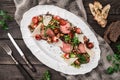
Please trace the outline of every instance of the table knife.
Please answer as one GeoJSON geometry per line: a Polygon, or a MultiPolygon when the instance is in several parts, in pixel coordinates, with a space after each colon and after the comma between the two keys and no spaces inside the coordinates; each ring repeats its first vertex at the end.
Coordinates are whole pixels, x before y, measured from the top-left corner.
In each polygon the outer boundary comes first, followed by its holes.
{"type": "Polygon", "coordinates": [[[35,68],[29,60],[24,54],[20,48],[15,41],[10,33],[8,33],[8,36],[15,47],[19,53],[26,63],[30,69],[34,72],[36,72],[36,69],[35,68]]]}
{"type": "Polygon", "coordinates": [[[6,52],[12,59],[15,63],[18,68],[22,74],[24,76],[25,80],[34,80],[27,70],[26,70],[22,64],[17,60],[16,59],[13,55],[12,52],[11,48],[5,43],[1,43],[3,44],[0,44],[0,46],[3,50],[7,51],[6,52]]]}

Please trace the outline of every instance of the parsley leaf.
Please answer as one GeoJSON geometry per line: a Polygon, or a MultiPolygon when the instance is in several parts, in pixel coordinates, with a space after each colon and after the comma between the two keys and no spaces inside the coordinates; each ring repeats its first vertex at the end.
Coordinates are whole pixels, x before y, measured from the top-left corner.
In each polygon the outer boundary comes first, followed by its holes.
{"type": "Polygon", "coordinates": [[[48,70],[44,72],[46,73],[43,74],[43,76],[41,80],[51,80],[51,75],[49,71],[48,70]]]}
{"type": "Polygon", "coordinates": [[[73,46],[77,46],[78,45],[80,41],[79,42],[78,37],[74,36],[74,39],[73,37],[72,42],[73,46]]]}
{"type": "Polygon", "coordinates": [[[120,52],[120,44],[116,46],[119,54],[120,52]]]}
{"type": "Polygon", "coordinates": [[[78,59],[81,64],[87,63],[87,58],[91,57],[86,53],[87,54],[77,54],[78,59]]]}
{"type": "Polygon", "coordinates": [[[107,71],[108,74],[114,74],[112,73],[120,71],[120,45],[115,46],[117,47],[117,51],[119,52],[112,54],[114,55],[110,55],[106,56],[107,60],[110,62],[112,62],[112,66],[108,67],[106,71],[107,71]]]}
{"type": "Polygon", "coordinates": [[[112,56],[111,55],[107,55],[107,60],[110,61],[112,60],[112,56]]]}
{"type": "Polygon", "coordinates": [[[1,25],[3,30],[7,30],[8,28],[8,26],[6,22],[8,20],[12,20],[12,17],[7,14],[8,13],[2,10],[0,10],[0,27],[1,25]]]}
{"type": "Polygon", "coordinates": [[[59,27],[57,26],[48,24],[47,28],[49,28],[54,29],[59,27]]]}
{"type": "Polygon", "coordinates": [[[69,35],[64,35],[64,38],[65,42],[69,42],[71,39],[69,35]]]}
{"type": "Polygon", "coordinates": [[[107,72],[108,74],[112,74],[114,71],[114,70],[111,66],[107,68],[107,72]]]}

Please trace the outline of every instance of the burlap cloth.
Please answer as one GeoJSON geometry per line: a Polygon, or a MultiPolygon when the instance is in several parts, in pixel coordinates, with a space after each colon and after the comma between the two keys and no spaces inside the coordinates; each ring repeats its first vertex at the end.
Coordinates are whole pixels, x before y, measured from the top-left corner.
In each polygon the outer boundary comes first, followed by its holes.
{"type": "MultiPolygon", "coordinates": [[[[87,21],[86,13],[84,8],[83,5],[82,0],[14,0],[16,8],[15,17],[16,20],[18,24],[19,24],[22,18],[22,16],[24,13],[25,12],[31,8],[32,7],[36,5],[42,5],[46,4],[55,5],[68,10],[69,11],[73,13],[79,17],[83,17],[84,20],[87,21]]],[[[109,45],[105,42],[103,38],[102,38],[94,32],[94,30],[90,27],[91,29],[95,34],[99,42],[99,44],[101,51],[101,59],[100,59],[98,67],[97,67],[90,72],[86,74],[82,75],[75,75],[77,76],[68,75],[61,73],[60,74],[65,77],[66,77],[66,80],[120,80],[120,75],[119,75],[120,73],[115,73],[111,75],[110,75],[106,73],[106,69],[111,65],[106,59],[106,56],[109,54],[113,54],[113,52],[109,45]]]]}

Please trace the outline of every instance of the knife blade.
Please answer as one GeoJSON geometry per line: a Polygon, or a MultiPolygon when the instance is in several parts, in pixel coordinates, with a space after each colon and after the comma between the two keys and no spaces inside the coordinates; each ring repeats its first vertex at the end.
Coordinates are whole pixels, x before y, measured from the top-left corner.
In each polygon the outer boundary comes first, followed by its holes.
{"type": "Polygon", "coordinates": [[[8,33],[8,36],[15,47],[19,53],[26,63],[30,69],[34,72],[36,72],[36,69],[35,68],[29,60],[24,54],[23,52],[17,44],[10,33],[8,33]]]}

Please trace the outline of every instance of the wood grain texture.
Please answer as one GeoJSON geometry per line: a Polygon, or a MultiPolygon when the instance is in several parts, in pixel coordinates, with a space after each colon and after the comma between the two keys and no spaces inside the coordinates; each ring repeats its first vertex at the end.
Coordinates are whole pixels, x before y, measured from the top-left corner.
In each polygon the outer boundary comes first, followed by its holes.
{"type": "MultiPolygon", "coordinates": [[[[50,70],[50,71],[52,74],[52,80],[65,80],[65,78],[61,76],[60,75],[59,73],[54,70],[51,69],[42,64],[39,60],[34,57],[34,56],[26,46],[23,41],[19,26],[17,24],[15,21],[15,20],[8,22],[9,28],[8,30],[2,30],[0,25],[0,43],[6,43],[10,46],[13,51],[13,53],[17,60],[19,60],[25,67],[30,73],[34,78],[36,80],[40,80],[40,79],[45,71],[46,70],[50,70]],[[23,60],[20,56],[15,48],[11,43],[8,38],[7,33],[8,32],[10,32],[13,36],[15,40],[28,58],[36,68],[38,72],[36,73],[31,72],[28,68],[23,60]]],[[[111,7],[108,18],[108,23],[106,27],[105,29],[104,27],[104,29],[100,27],[94,19],[93,16],[92,16],[90,11],[88,5],[91,1],[92,4],[94,1],[95,0],[83,0],[84,2],[84,3],[88,18],[88,22],[92,27],[95,31],[97,33],[101,36],[103,37],[105,30],[107,29],[111,22],[115,21],[120,20],[120,4],[119,0],[97,0],[100,1],[103,5],[104,7],[106,4],[110,4],[111,6],[111,7]]],[[[25,80],[23,76],[20,72],[18,68],[14,64],[13,60],[6,54],[4,50],[0,48],[0,80],[25,80]]],[[[0,0],[0,9],[7,11],[8,13],[9,14],[14,17],[15,7],[13,0],[0,0]]],[[[114,50],[115,50],[114,46],[119,43],[120,43],[120,37],[119,40],[115,43],[111,43],[110,45],[113,49],[114,50]]]]}
{"type": "MultiPolygon", "coordinates": [[[[20,74],[20,72],[16,65],[12,64],[10,65],[7,64],[3,64],[5,65],[0,65],[0,80],[25,80],[22,74],[21,72],[20,74]]],[[[37,71],[37,73],[34,73],[29,70],[29,68],[25,65],[24,64],[25,69],[29,72],[34,79],[35,80],[40,80],[41,79],[43,75],[46,70],[49,70],[51,74],[51,80],[65,80],[63,76],[62,78],[59,73],[60,72],[57,72],[45,66],[38,65],[34,65],[37,71]]]]}

